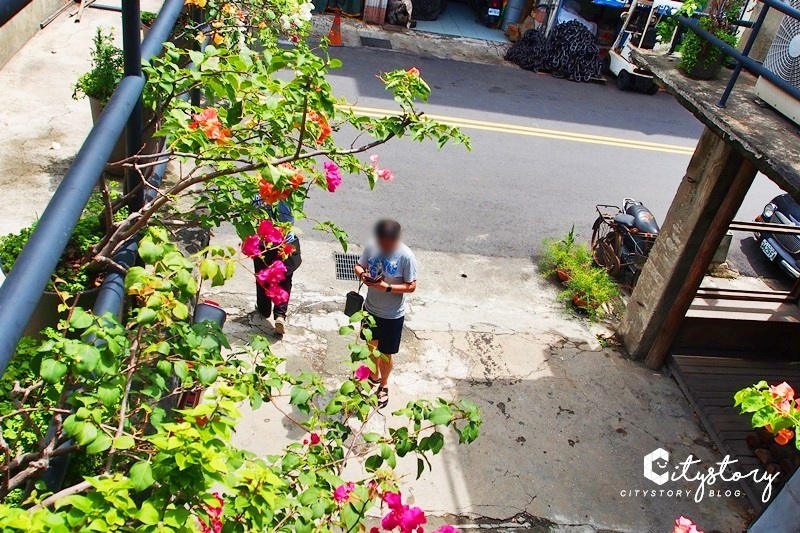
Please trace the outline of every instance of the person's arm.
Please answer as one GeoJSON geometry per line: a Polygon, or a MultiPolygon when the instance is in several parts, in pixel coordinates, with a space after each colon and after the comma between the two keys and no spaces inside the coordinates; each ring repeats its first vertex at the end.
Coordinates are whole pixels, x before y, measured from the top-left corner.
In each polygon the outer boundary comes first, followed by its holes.
{"type": "Polygon", "coordinates": [[[358,263],[356,263],[354,269],[354,271],[359,281],[363,281],[363,277],[366,273],[366,271],[365,267],[358,263]]]}
{"type": "Polygon", "coordinates": [[[387,282],[383,281],[377,284],[373,284],[372,286],[377,286],[381,290],[402,294],[407,294],[415,292],[417,285],[417,266],[416,259],[412,253],[405,261],[403,268],[403,283],[389,284],[387,282]]]}
{"type": "Polygon", "coordinates": [[[364,276],[367,272],[367,268],[369,259],[368,247],[365,248],[354,267],[354,271],[359,281],[364,282],[364,276]]]}

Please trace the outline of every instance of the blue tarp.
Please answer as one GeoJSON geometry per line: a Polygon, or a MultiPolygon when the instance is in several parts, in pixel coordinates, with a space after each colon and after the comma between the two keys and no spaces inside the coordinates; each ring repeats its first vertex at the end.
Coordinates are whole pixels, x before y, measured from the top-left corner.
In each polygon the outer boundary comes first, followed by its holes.
{"type": "Polygon", "coordinates": [[[626,4],[626,0],[592,0],[593,4],[605,6],[615,8],[623,8],[626,4]]]}

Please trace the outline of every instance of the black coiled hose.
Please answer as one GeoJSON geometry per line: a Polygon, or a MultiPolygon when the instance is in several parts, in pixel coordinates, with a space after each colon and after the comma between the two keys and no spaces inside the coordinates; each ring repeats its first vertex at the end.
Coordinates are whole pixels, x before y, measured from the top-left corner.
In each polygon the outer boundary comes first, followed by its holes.
{"type": "Polygon", "coordinates": [[[602,65],[598,55],[599,49],[592,34],[584,25],[577,21],[570,21],[556,26],[547,39],[540,30],[528,30],[507,52],[505,59],[514,63],[527,70],[551,72],[555,76],[578,82],[587,82],[600,76],[602,65]]]}

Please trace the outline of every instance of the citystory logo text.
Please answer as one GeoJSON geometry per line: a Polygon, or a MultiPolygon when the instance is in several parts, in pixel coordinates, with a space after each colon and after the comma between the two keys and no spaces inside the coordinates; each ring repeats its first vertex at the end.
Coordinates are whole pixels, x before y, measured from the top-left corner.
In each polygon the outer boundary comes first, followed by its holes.
{"type": "Polygon", "coordinates": [[[668,487],[658,489],[652,488],[641,488],[620,491],[620,496],[624,498],[636,497],[649,498],[661,497],[676,498],[693,498],[695,502],[701,502],[704,497],[740,497],[743,492],[738,488],[715,488],[727,483],[736,483],[749,478],[757,484],[765,484],[761,496],[763,503],[768,502],[772,495],[772,485],[779,473],[771,474],[754,469],[744,474],[735,469],[738,460],[726,455],[722,460],[706,468],[701,465],[701,460],[690,454],[686,459],[671,466],[669,452],[661,447],[643,457],[643,477],[661,488],[668,483],[688,484],[694,487],[689,489],[668,487]]]}

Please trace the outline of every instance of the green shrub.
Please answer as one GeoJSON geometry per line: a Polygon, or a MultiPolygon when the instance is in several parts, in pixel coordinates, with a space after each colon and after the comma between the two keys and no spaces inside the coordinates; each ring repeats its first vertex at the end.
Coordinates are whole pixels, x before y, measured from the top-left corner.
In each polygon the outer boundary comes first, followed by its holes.
{"type": "Polygon", "coordinates": [[[122,50],[113,44],[113,35],[111,31],[105,32],[99,27],[93,41],[94,47],[91,53],[91,70],[80,77],[73,88],[73,98],[77,99],[86,96],[98,99],[104,104],[108,102],[116,87],[123,77],[123,55],[122,50]]]}
{"type": "Polygon", "coordinates": [[[565,270],[570,273],[572,269],[581,268],[591,265],[592,261],[592,256],[591,252],[585,244],[578,244],[575,242],[574,225],[569,233],[562,239],[559,240],[547,239],[543,242],[540,263],[540,268],[543,275],[548,276],[552,275],[558,270],[565,270]]]}
{"type": "Polygon", "coordinates": [[[140,15],[140,19],[143,25],[150,27],[154,22],[158,15],[157,13],[149,11],[142,11],[140,15]]]}
{"type": "MultiPolygon", "coordinates": [[[[87,265],[85,259],[87,254],[100,240],[104,234],[101,219],[103,208],[103,203],[99,194],[94,194],[90,199],[81,217],[77,223],[75,229],[53,274],[53,279],[59,279],[57,288],[72,293],[80,292],[96,287],[98,280],[98,272],[91,265],[87,265]]],[[[17,258],[28,241],[36,223],[24,228],[17,233],[0,236],[0,265],[5,273],[10,272],[17,258]]],[[[115,221],[127,216],[127,209],[122,209],[115,214],[115,221]]],[[[51,280],[47,290],[54,290],[51,280]]]]}
{"type": "MultiPolygon", "coordinates": [[[[707,7],[707,16],[704,16],[697,21],[699,26],[734,48],[738,42],[737,28],[733,24],[739,17],[744,0],[712,0],[707,7]]],[[[681,59],[677,67],[687,73],[692,71],[702,58],[704,67],[710,66],[724,59],[722,51],[705,40],[690,30],[685,33],[680,46],[681,59]]]]}
{"type": "Polygon", "coordinates": [[[559,295],[560,299],[572,301],[574,296],[587,303],[581,308],[588,314],[591,319],[596,320],[603,316],[606,312],[606,307],[613,308],[615,303],[619,301],[620,291],[617,284],[604,268],[590,265],[582,268],[576,268],[570,272],[570,279],[565,283],[566,289],[559,295]]]}

